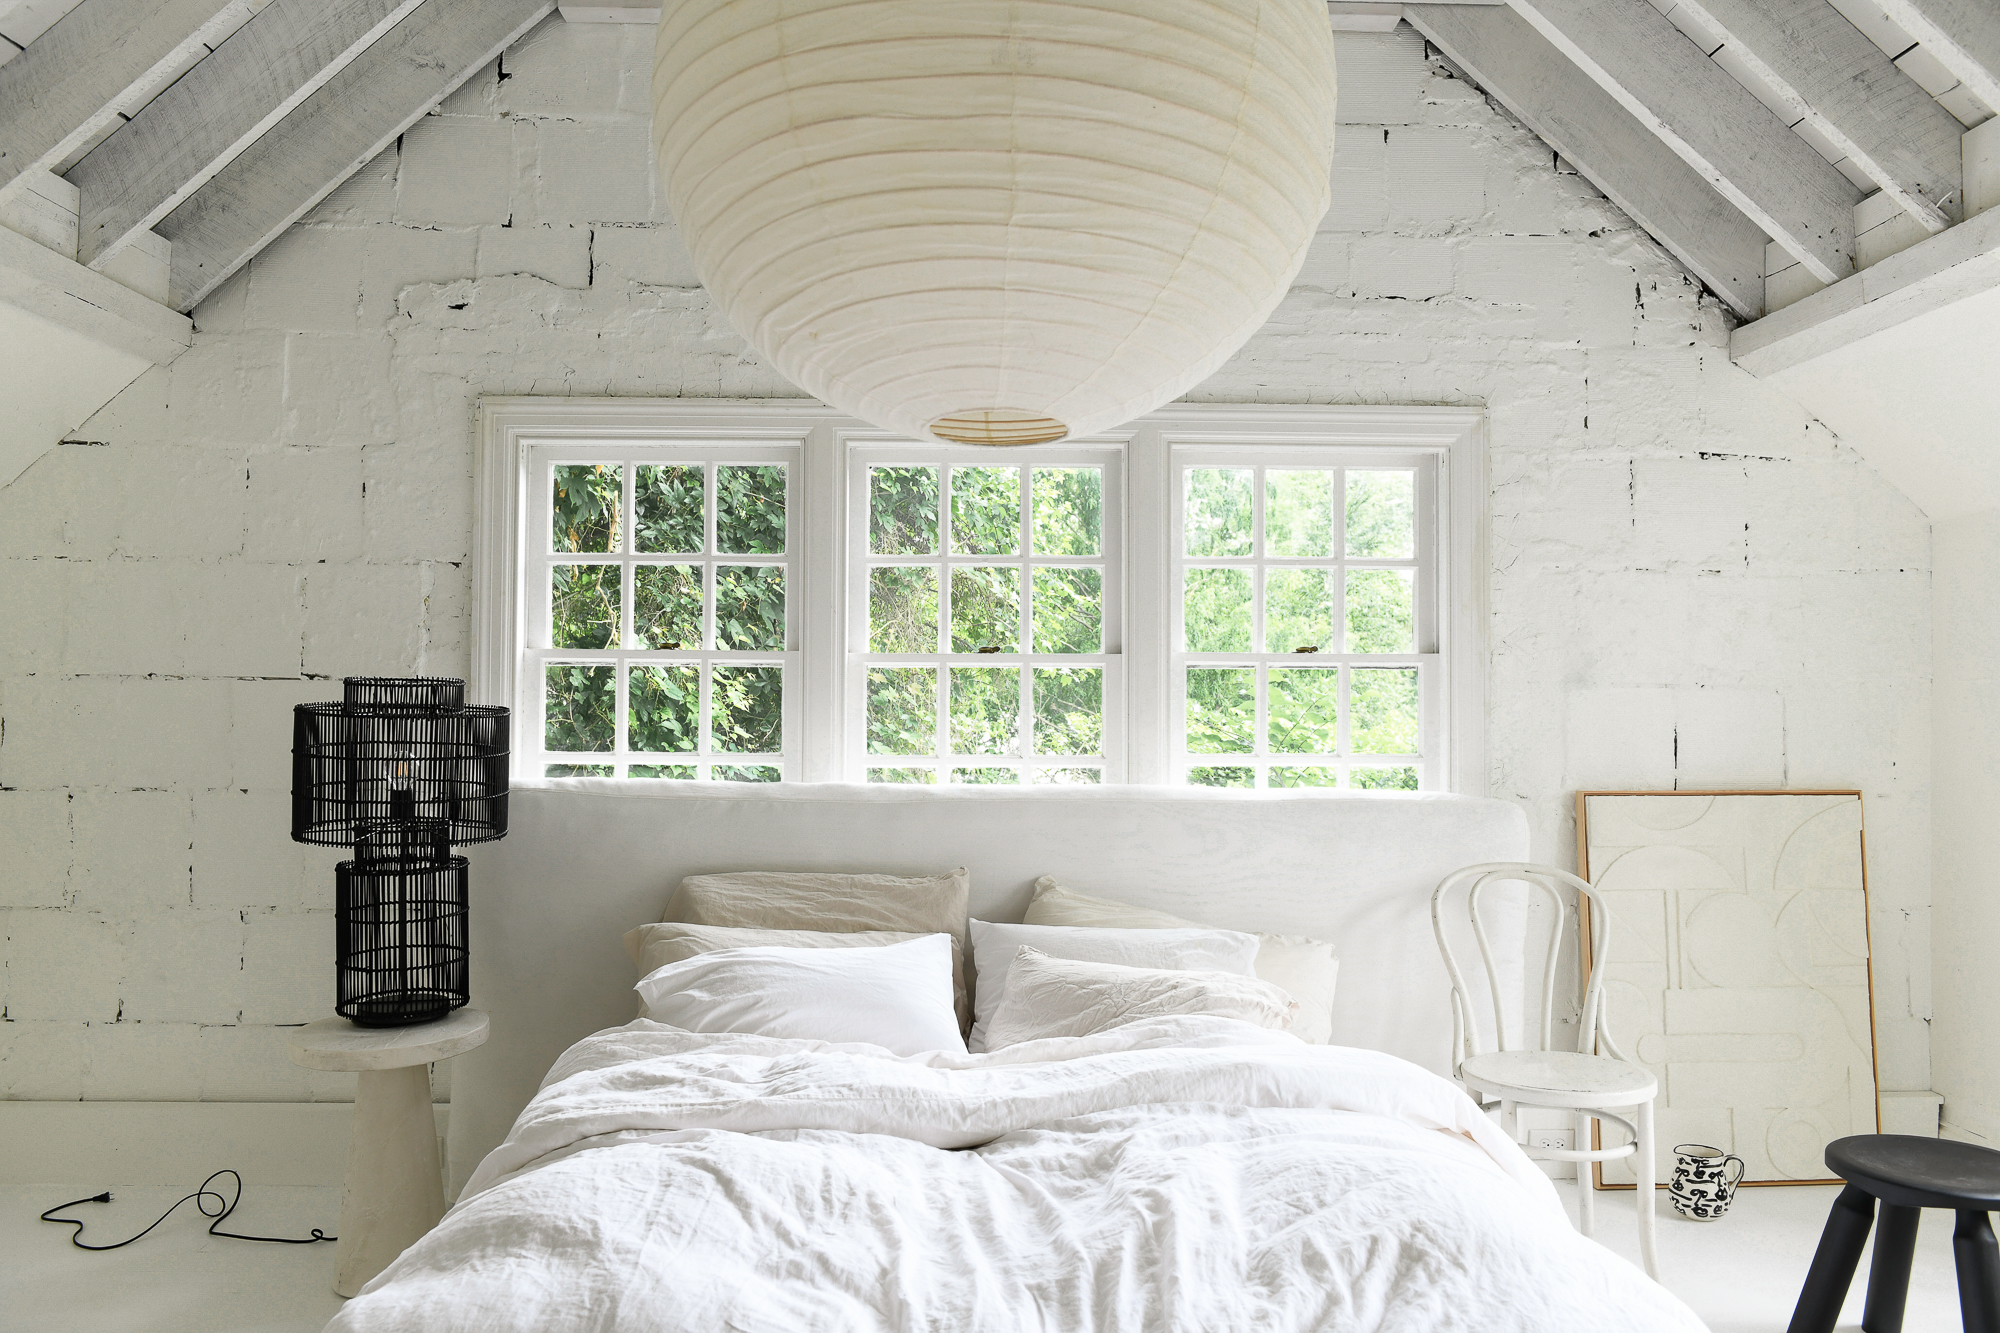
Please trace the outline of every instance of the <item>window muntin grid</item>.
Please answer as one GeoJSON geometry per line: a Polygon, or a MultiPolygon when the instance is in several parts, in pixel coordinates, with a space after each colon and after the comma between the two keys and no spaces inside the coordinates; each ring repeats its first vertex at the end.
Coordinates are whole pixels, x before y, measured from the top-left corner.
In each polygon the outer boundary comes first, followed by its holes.
{"type": "Polygon", "coordinates": [[[1124,714],[1121,632],[1122,453],[1116,448],[1037,449],[1030,456],[920,447],[856,449],[850,463],[848,642],[851,662],[847,729],[850,771],[861,781],[935,784],[1095,783],[1121,780],[1124,714]],[[1095,529],[1080,517],[1079,495],[1095,498],[1095,529]],[[1003,507],[1011,508],[1011,523],[980,523],[1003,507]]]}
{"type": "Polygon", "coordinates": [[[1302,448],[1215,447],[1175,450],[1171,499],[1171,711],[1178,775],[1190,784],[1252,787],[1331,786],[1355,789],[1438,789],[1446,783],[1436,745],[1441,707],[1435,538],[1436,465],[1429,454],[1350,450],[1337,464],[1302,448]],[[1296,492],[1322,482],[1327,499],[1322,522],[1300,521],[1296,492]],[[1378,523],[1384,490],[1398,495],[1399,522],[1378,523]]]}
{"type": "Polygon", "coordinates": [[[798,446],[773,444],[573,442],[531,446],[525,502],[523,704],[533,726],[521,728],[520,743],[533,747],[528,767],[536,775],[645,777],[744,782],[797,779],[800,692],[798,543],[801,455],[798,446]],[[599,501],[581,525],[558,483],[580,485],[590,477],[599,501]],[[572,603],[556,614],[563,598],[583,598],[590,615],[572,603]]]}

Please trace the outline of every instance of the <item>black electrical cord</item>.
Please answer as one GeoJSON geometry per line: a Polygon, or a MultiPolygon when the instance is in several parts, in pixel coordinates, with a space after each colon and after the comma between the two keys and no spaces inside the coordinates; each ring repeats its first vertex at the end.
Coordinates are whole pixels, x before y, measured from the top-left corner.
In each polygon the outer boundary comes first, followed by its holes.
{"type": "Polygon", "coordinates": [[[109,1203],[113,1197],[109,1191],[55,1206],[40,1214],[40,1220],[71,1225],[76,1228],[70,1242],[77,1248],[92,1251],[109,1251],[131,1244],[154,1229],[182,1205],[193,1199],[203,1215],[214,1218],[207,1230],[210,1235],[241,1240],[299,1245],[338,1240],[314,1227],[307,1238],[259,1236],[219,1231],[219,1227],[234,1212],[241,1197],[243,1186],[240,1174],[226,1167],[209,1176],[197,1191],[179,1200],[144,1230],[125,1240],[105,1245],[85,1244],[80,1238],[86,1224],[80,1219],[52,1216],[84,1203],[109,1203]],[[235,1180],[234,1194],[227,1199],[218,1191],[208,1187],[224,1174],[235,1180]],[[210,1200],[214,1200],[220,1211],[210,1211],[210,1200]]]}

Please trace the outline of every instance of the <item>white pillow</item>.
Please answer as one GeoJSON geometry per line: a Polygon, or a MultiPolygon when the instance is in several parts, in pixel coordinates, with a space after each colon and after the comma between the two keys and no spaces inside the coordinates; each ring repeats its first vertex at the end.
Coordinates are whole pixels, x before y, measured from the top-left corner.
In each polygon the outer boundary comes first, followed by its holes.
{"type": "Polygon", "coordinates": [[[1026,1041],[1054,1037],[1084,1037],[1143,1019],[1168,1015],[1210,1015],[1237,1019],[1270,1029],[1284,1028],[1297,1006],[1292,999],[1272,983],[1227,972],[1154,969],[1053,958],[1031,946],[1021,946],[1009,971],[1004,999],[984,1032],[989,1051],[1026,1041]]]}
{"type": "Polygon", "coordinates": [[[965,1053],[953,1003],[951,939],[934,933],[907,942],[870,948],[803,948],[756,946],[708,952],[654,969],[637,984],[644,1017],[695,1032],[722,1032],[876,1045],[902,1056],[935,1051],[965,1053]]]}
{"type": "Polygon", "coordinates": [[[983,922],[974,918],[970,923],[974,959],[975,995],[971,1050],[985,1050],[983,1031],[1003,1000],[1008,984],[1008,972],[1021,945],[1029,945],[1051,957],[1149,968],[1220,971],[1251,977],[1258,946],[1255,936],[1239,932],[1207,928],[1155,929],[1111,929],[983,922]]]}
{"type": "MultiPolygon", "coordinates": [[[[1308,1042],[1325,1045],[1333,1038],[1331,1013],[1340,962],[1333,944],[1300,936],[1260,934],[1254,973],[1291,994],[1299,1006],[1288,1030],[1308,1042]]],[[[1050,876],[1037,880],[1035,896],[1025,914],[1025,921],[1036,924],[1135,928],[1193,928],[1200,924],[1165,913],[1079,893],[1064,887],[1050,876]]]]}
{"type": "Polygon", "coordinates": [[[725,927],[676,922],[644,924],[627,932],[622,939],[642,976],[665,965],[715,951],[756,946],[803,948],[877,947],[916,940],[931,932],[901,932],[879,931],[845,932],[725,927]]]}

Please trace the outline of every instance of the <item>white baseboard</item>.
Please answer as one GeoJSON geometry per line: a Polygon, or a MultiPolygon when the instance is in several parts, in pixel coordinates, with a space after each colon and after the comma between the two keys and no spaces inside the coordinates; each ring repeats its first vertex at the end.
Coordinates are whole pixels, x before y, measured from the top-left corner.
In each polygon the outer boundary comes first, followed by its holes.
{"type": "MultiPolygon", "coordinates": [[[[127,1185],[184,1185],[192,1191],[208,1173],[227,1167],[239,1172],[247,1185],[336,1186],[342,1183],[352,1114],[352,1103],[242,1103],[206,1102],[0,1101],[0,1184],[127,1185]]],[[[449,1105],[434,1106],[441,1153],[449,1105]]]]}

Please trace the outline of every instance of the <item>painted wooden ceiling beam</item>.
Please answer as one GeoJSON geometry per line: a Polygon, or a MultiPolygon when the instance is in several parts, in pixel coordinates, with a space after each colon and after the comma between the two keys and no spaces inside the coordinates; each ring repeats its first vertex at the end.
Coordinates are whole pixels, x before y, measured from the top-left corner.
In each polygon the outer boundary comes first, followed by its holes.
{"type": "Polygon", "coordinates": [[[1651,5],[1638,0],[1613,5],[1596,0],[1510,0],[1511,7],[1730,201],[1823,282],[1835,282],[1855,271],[1852,206],[1863,196],[1854,185],[1651,5]]]}
{"type": "Polygon", "coordinates": [[[274,238],[556,7],[553,0],[427,0],[323,85],[165,217],[155,229],[172,242],[169,305],[188,312],[274,238]]]}
{"type": "Polygon", "coordinates": [[[132,104],[218,44],[263,5],[261,0],[84,0],[0,68],[0,200],[12,194],[24,173],[37,169],[52,170],[136,106],[132,104]]]}
{"type": "Polygon", "coordinates": [[[100,265],[152,226],[412,11],[422,0],[275,0],[79,161],[65,176],[82,194],[77,258],[86,265],[100,265]]]}
{"type": "Polygon", "coordinates": [[[1826,0],[1678,0],[1696,21],[1718,33],[1775,90],[1795,115],[1821,132],[1931,233],[1943,230],[1958,214],[1963,126],[1826,0]]]}
{"type": "Polygon", "coordinates": [[[2000,7],[1991,0],[1879,0],[1890,18],[1916,39],[1992,111],[2000,115],[2000,7]]]}
{"type": "Polygon", "coordinates": [[[1507,7],[1428,4],[1405,9],[1411,24],[1658,240],[1741,317],[1755,320],[1763,311],[1765,234],[1613,98],[1563,56],[1522,17],[1507,7]]]}

